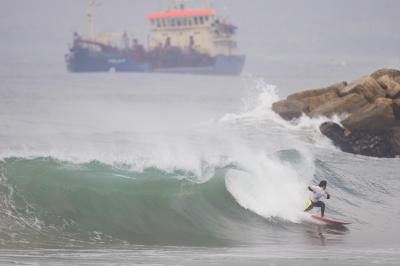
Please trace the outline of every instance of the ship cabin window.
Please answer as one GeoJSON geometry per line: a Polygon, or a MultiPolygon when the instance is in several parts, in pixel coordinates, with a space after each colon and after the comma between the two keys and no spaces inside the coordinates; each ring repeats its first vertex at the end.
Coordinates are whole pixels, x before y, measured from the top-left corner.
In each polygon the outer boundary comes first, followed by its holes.
{"type": "Polygon", "coordinates": [[[194,17],[194,24],[198,24],[198,17],[194,17]]]}
{"type": "Polygon", "coordinates": [[[175,18],[171,18],[170,21],[170,26],[174,27],[176,25],[176,21],[175,18]]]}
{"type": "Polygon", "coordinates": [[[161,26],[160,21],[160,19],[158,19],[156,20],[157,26],[158,27],[160,27],[161,26]]]}
{"type": "Polygon", "coordinates": [[[188,22],[188,20],[185,16],[183,19],[182,17],[183,23],[184,24],[182,25],[187,26],[188,22]]]}
{"type": "Polygon", "coordinates": [[[204,17],[202,16],[199,17],[200,21],[200,24],[204,24],[204,17]]]}
{"type": "Polygon", "coordinates": [[[209,20],[209,16],[206,16],[204,17],[206,22],[209,20]]]}
{"type": "Polygon", "coordinates": [[[166,26],[166,20],[164,19],[160,20],[163,22],[161,23],[163,28],[164,27],[166,26]]]}
{"type": "Polygon", "coordinates": [[[192,18],[190,17],[187,18],[188,24],[190,27],[192,24],[192,18]]]}
{"type": "Polygon", "coordinates": [[[177,26],[181,26],[182,24],[181,18],[176,18],[176,20],[177,26]]]}

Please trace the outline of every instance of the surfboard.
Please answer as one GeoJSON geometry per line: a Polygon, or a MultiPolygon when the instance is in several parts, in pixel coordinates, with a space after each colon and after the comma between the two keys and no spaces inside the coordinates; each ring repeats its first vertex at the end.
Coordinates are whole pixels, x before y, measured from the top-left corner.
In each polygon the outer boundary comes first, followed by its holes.
{"type": "Polygon", "coordinates": [[[318,221],[324,222],[328,224],[342,225],[346,225],[351,224],[351,222],[343,221],[341,221],[335,220],[331,218],[323,217],[316,215],[311,215],[311,218],[318,221]]]}

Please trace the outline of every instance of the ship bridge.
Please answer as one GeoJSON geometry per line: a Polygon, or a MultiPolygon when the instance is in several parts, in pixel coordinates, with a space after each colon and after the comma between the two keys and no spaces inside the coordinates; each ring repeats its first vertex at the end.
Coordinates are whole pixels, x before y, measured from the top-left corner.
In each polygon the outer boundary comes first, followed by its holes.
{"type": "Polygon", "coordinates": [[[150,22],[150,26],[151,34],[148,41],[148,46],[150,50],[161,49],[171,47],[178,47],[185,51],[189,51],[194,50],[202,53],[206,53],[213,56],[218,54],[227,55],[232,55],[237,54],[237,46],[236,42],[233,38],[236,31],[236,27],[218,18],[214,9],[186,9],[182,7],[179,9],[173,9],[163,12],[148,13],[147,18],[150,22]]]}

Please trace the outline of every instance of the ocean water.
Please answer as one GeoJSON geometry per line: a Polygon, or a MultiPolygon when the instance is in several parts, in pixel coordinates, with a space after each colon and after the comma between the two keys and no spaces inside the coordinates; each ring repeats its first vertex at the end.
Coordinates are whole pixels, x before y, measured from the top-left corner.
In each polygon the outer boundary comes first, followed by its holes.
{"type": "MultiPolygon", "coordinates": [[[[60,64],[52,65],[9,61],[0,70],[0,265],[307,265],[319,263],[326,265],[400,265],[400,205],[400,159],[378,159],[342,153],[319,133],[318,126],[325,119],[311,119],[304,117],[295,123],[285,122],[270,110],[271,104],[285,94],[285,90],[266,77],[245,74],[239,77],[208,77],[202,76],[124,73],[84,74],[68,74],[60,64]],[[331,199],[327,201],[326,216],[353,222],[348,227],[334,227],[313,222],[302,211],[309,196],[306,186],[327,179],[331,199]]],[[[317,79],[314,83],[322,84],[331,80],[317,79]]]]}

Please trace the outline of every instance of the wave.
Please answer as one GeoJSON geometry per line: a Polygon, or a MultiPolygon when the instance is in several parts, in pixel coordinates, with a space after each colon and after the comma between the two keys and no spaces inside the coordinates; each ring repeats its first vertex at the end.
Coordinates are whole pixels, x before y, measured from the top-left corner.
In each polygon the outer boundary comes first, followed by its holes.
{"type": "MultiPolygon", "coordinates": [[[[194,173],[183,169],[176,169],[170,172],[157,168],[147,168],[139,172],[131,169],[129,165],[110,165],[95,161],[78,164],[49,157],[29,158],[7,158],[0,162],[1,220],[1,229],[0,240],[3,247],[22,247],[35,245],[39,247],[85,247],[89,245],[131,244],[172,245],[224,245],[258,243],[268,243],[275,240],[275,235],[293,234],[293,230],[302,225],[304,199],[307,197],[304,182],[299,174],[307,163],[307,158],[297,150],[282,150],[269,157],[260,154],[258,160],[250,162],[244,167],[244,161],[239,164],[231,164],[215,168],[211,177],[205,181],[194,173]]],[[[322,176],[336,187],[337,183],[326,166],[317,164],[317,172],[326,171],[322,176]]],[[[340,207],[335,215],[342,215],[340,207]]],[[[355,192],[350,191],[350,196],[354,198],[355,192]]]]}
{"type": "Polygon", "coordinates": [[[253,79],[255,89],[245,104],[242,112],[227,114],[220,119],[192,128],[175,127],[171,129],[159,131],[72,133],[7,137],[1,136],[0,187],[0,242],[2,246],[47,246],[56,247],[117,244],[192,245],[208,245],[259,243],[270,243],[287,234],[294,240],[303,224],[304,215],[302,211],[308,194],[306,188],[310,183],[326,179],[335,204],[328,206],[329,213],[339,218],[347,218],[360,223],[365,223],[373,217],[391,208],[389,202],[394,200],[393,185],[383,182],[372,175],[371,165],[389,177],[394,177],[388,172],[390,160],[377,163],[372,159],[346,154],[336,150],[319,132],[318,126],[325,118],[312,119],[304,117],[293,123],[284,121],[271,111],[271,103],[279,99],[273,87],[260,80],[253,79]],[[373,215],[359,210],[362,206],[369,210],[374,210],[373,215]],[[360,168],[365,169],[360,176],[360,168]]]}
{"type": "MultiPolygon", "coordinates": [[[[30,243],[37,241],[41,245],[78,245],[84,243],[111,243],[162,244],[205,244],[210,245],[215,244],[240,242],[248,240],[248,236],[266,227],[270,222],[250,212],[256,206],[240,206],[236,200],[241,201],[246,197],[237,190],[243,183],[243,179],[236,179],[236,166],[215,169],[215,173],[208,181],[199,183],[193,174],[180,170],[169,173],[159,169],[151,168],[138,172],[96,162],[76,164],[47,157],[30,159],[18,158],[7,158],[0,163],[2,196],[1,203],[1,238],[3,245],[30,243]],[[230,176],[225,180],[226,175],[230,176]]],[[[255,191],[248,191],[249,195],[255,191]]]]}

